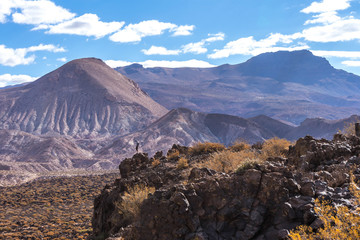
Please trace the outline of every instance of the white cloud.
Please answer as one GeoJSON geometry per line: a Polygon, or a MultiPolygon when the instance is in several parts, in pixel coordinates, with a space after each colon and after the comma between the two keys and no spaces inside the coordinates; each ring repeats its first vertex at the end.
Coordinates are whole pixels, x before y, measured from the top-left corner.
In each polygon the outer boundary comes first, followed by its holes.
{"type": "Polygon", "coordinates": [[[181,26],[175,27],[175,28],[170,30],[171,32],[175,32],[173,34],[173,36],[186,36],[191,35],[193,30],[194,30],[195,26],[193,25],[183,25],[181,26]]]}
{"type": "Polygon", "coordinates": [[[305,25],[312,24],[320,23],[324,24],[328,24],[336,22],[342,19],[337,15],[337,12],[333,11],[329,11],[331,12],[326,12],[316,15],[313,16],[314,19],[308,20],[305,23],[305,25]]]}
{"type": "Polygon", "coordinates": [[[57,58],[57,61],[63,62],[67,62],[67,58],[65,57],[61,58],[57,58]]]}
{"type": "Polygon", "coordinates": [[[70,34],[86,36],[93,36],[97,38],[100,38],[117,31],[124,25],[124,22],[102,22],[96,14],[90,14],[88,13],[76,18],[60,23],[56,25],[39,25],[32,30],[50,29],[45,33],[56,34],[70,34]]]}
{"type": "Polygon", "coordinates": [[[267,38],[256,41],[252,36],[240,39],[227,43],[223,49],[215,49],[213,53],[208,55],[208,57],[213,59],[224,58],[228,57],[231,55],[257,55],[265,52],[286,51],[284,50],[291,51],[305,49],[310,48],[306,44],[298,43],[292,46],[287,45],[291,43],[296,39],[301,38],[302,35],[300,33],[296,33],[291,35],[284,35],[277,33],[276,34],[272,34],[267,38]]]}
{"type": "Polygon", "coordinates": [[[14,6],[14,4],[13,0],[1,0],[0,5],[0,23],[5,23],[6,21],[6,17],[10,15],[14,6]]]}
{"type": "Polygon", "coordinates": [[[216,66],[204,61],[193,59],[191,60],[183,61],[164,61],[166,60],[161,61],[147,60],[143,62],[130,62],[118,60],[109,60],[105,61],[106,64],[113,68],[131,65],[131,64],[136,63],[141,64],[143,67],[148,68],[158,67],[177,68],[186,67],[207,68],[214,67],[216,66]]]}
{"type": "Polygon", "coordinates": [[[185,32],[191,31],[185,26],[177,26],[176,24],[170,23],[161,22],[157,20],[150,20],[146,21],[143,21],[139,23],[135,24],[129,24],[123,29],[115,33],[108,38],[112,41],[124,43],[129,42],[140,42],[143,37],[161,35],[167,30],[173,32],[174,32],[173,36],[186,35],[190,35],[185,32]]]}
{"type": "MultiPolygon", "coordinates": [[[[35,25],[42,24],[53,24],[58,23],[72,18],[76,15],[61,7],[56,5],[52,2],[48,0],[29,1],[25,0],[12,0],[12,8],[19,10],[12,14],[12,18],[15,23],[26,24],[31,24],[35,25]]],[[[10,1],[4,0],[8,2],[10,1]]]]}
{"type": "Polygon", "coordinates": [[[161,55],[177,55],[181,53],[185,53],[202,54],[207,52],[208,50],[205,46],[209,44],[211,42],[220,41],[224,40],[225,34],[223,33],[217,33],[215,34],[208,34],[208,38],[202,40],[198,42],[186,44],[181,47],[181,50],[169,50],[164,47],[152,46],[147,50],[143,49],[142,52],[147,55],[156,55],[154,54],[161,55]]]}
{"type": "Polygon", "coordinates": [[[208,38],[202,40],[198,42],[186,44],[187,45],[182,46],[182,49],[184,53],[189,53],[200,54],[205,53],[209,50],[205,47],[208,43],[212,42],[225,40],[224,39],[225,35],[224,33],[218,33],[216,34],[208,34],[208,38]]]}
{"type": "Polygon", "coordinates": [[[41,45],[24,48],[20,48],[16,49],[8,48],[4,45],[0,45],[0,65],[9,66],[26,65],[33,63],[35,60],[35,55],[33,55],[27,56],[28,53],[33,52],[40,51],[59,52],[63,52],[66,50],[65,49],[61,47],[57,47],[51,44],[47,45],[39,44],[41,45]]]}
{"type": "Polygon", "coordinates": [[[182,47],[184,53],[189,53],[200,54],[205,53],[209,50],[208,49],[204,47],[205,43],[206,42],[201,41],[200,42],[192,43],[187,44],[182,47]]]}
{"type": "Polygon", "coordinates": [[[319,13],[335,11],[340,10],[344,10],[350,7],[349,1],[350,2],[352,1],[350,0],[323,0],[320,2],[312,2],[310,6],[306,7],[306,8],[301,10],[301,12],[309,14],[310,13],[319,13]]]}
{"type": "Polygon", "coordinates": [[[151,46],[148,50],[144,49],[141,51],[146,55],[177,55],[182,51],[178,50],[169,50],[164,47],[160,46],[151,46]]]}
{"type": "Polygon", "coordinates": [[[342,64],[347,66],[354,67],[360,67],[360,61],[344,61],[340,63],[342,63],[342,64]]]}
{"type": "Polygon", "coordinates": [[[360,19],[355,19],[351,18],[349,19],[342,19],[333,23],[319,26],[315,26],[304,30],[303,33],[304,38],[309,41],[320,42],[334,42],[343,41],[360,40],[360,19]]]}
{"type": "Polygon", "coordinates": [[[105,60],[104,62],[109,66],[112,68],[127,66],[132,64],[136,62],[131,62],[119,60],[105,60]]]}
{"type": "Polygon", "coordinates": [[[32,77],[27,75],[15,75],[7,74],[4,74],[0,75],[0,87],[4,87],[10,85],[14,85],[22,83],[35,81],[37,79],[36,77],[32,77]]]}
{"type": "Polygon", "coordinates": [[[360,67],[360,61],[345,61],[341,62],[341,64],[351,67],[360,67]]]}
{"type": "Polygon", "coordinates": [[[221,33],[213,34],[208,34],[209,37],[203,41],[209,42],[220,41],[224,40],[225,36],[225,34],[220,32],[221,33]]]}
{"type": "Polygon", "coordinates": [[[317,25],[304,29],[302,33],[304,38],[308,41],[319,42],[336,42],[356,40],[360,40],[360,19],[357,19],[352,16],[342,17],[338,15],[338,10],[344,10],[350,7],[351,0],[324,0],[320,2],[314,2],[308,7],[302,10],[303,13],[320,13],[313,16],[313,19],[306,21],[304,25],[313,24],[317,24],[317,25]]]}
{"type": "Polygon", "coordinates": [[[323,57],[331,57],[348,58],[360,58],[360,51],[333,51],[315,50],[311,50],[311,52],[315,55],[323,57]]]}
{"type": "Polygon", "coordinates": [[[47,51],[56,53],[61,52],[66,52],[66,50],[62,47],[58,47],[51,44],[43,45],[45,44],[40,44],[37,46],[33,46],[26,48],[27,52],[43,51],[47,51]]]}

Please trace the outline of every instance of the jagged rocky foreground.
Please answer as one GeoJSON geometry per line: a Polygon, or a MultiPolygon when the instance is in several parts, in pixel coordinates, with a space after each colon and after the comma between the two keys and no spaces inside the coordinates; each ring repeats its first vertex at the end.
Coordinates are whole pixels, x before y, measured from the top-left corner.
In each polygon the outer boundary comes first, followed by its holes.
{"type": "MultiPolygon", "coordinates": [[[[301,224],[306,224],[315,229],[321,227],[321,222],[316,216],[313,210],[315,198],[321,198],[337,204],[352,205],[352,197],[349,191],[349,171],[354,168],[355,179],[359,179],[360,149],[360,138],[356,137],[347,138],[342,135],[335,135],[333,141],[323,140],[316,140],[309,136],[299,139],[294,146],[290,147],[286,158],[271,158],[264,163],[236,173],[227,174],[204,168],[191,168],[196,162],[207,157],[206,155],[188,156],[190,167],[182,170],[176,169],[176,160],[170,160],[158,153],[156,158],[160,158],[161,164],[152,167],[151,161],[146,154],[140,153],[122,162],[119,167],[121,176],[112,186],[106,186],[94,202],[93,229],[94,237],[122,237],[126,239],[259,239],[286,239],[289,230],[301,224]],[[138,184],[156,187],[156,191],[142,204],[140,214],[136,220],[132,221],[124,219],[115,206],[115,202],[121,202],[123,194],[128,188],[138,184]]],[[[177,149],[183,154],[189,153],[187,148],[174,145],[172,150],[177,149]]]]}

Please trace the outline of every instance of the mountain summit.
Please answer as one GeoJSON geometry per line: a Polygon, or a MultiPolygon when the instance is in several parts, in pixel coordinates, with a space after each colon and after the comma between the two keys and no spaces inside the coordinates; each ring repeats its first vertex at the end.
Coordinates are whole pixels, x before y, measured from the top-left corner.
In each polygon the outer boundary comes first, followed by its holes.
{"type": "Polygon", "coordinates": [[[227,64],[211,68],[143,68],[137,65],[118,68],[116,70],[134,80],[155,100],[169,109],[183,107],[202,112],[230,114],[248,118],[263,115],[295,124],[299,124],[307,118],[323,117],[329,119],[337,119],[360,113],[360,77],[342,70],[336,69],[324,58],[316,56],[307,50],[299,51],[282,51],[262,54],[253,57],[246,62],[234,65],[227,64]]]}
{"type": "Polygon", "coordinates": [[[90,137],[104,135],[120,135],[141,129],[168,111],[153,100],[144,92],[139,87],[135,82],[115,71],[99,59],[91,58],[86,58],[71,61],[34,82],[24,86],[0,90],[0,129],[15,129],[37,134],[59,134],[80,137],[90,137]]]}

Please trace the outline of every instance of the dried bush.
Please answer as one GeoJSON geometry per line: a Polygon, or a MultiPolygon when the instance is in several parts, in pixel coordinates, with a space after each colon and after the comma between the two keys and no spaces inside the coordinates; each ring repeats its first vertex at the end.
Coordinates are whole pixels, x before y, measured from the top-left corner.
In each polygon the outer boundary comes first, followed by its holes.
{"type": "Polygon", "coordinates": [[[230,150],[234,152],[239,152],[245,150],[249,150],[251,147],[246,141],[242,140],[238,141],[236,141],[229,147],[229,151],[230,150]]]}
{"type": "Polygon", "coordinates": [[[167,154],[167,158],[170,160],[176,159],[180,156],[180,152],[177,150],[173,150],[175,151],[169,152],[167,154]]]}
{"type": "Polygon", "coordinates": [[[207,153],[211,153],[216,152],[223,151],[225,150],[225,146],[223,144],[217,143],[206,142],[202,143],[198,142],[200,143],[197,143],[190,148],[189,151],[191,155],[198,155],[207,153]]]}
{"type": "Polygon", "coordinates": [[[224,172],[228,173],[237,169],[243,164],[246,162],[254,161],[256,162],[260,162],[259,155],[258,153],[249,149],[250,150],[246,150],[239,152],[233,152],[229,150],[214,153],[208,158],[205,161],[195,164],[195,166],[200,168],[207,167],[207,168],[215,170],[215,171],[224,172]]]}
{"type": "Polygon", "coordinates": [[[269,139],[265,141],[262,147],[262,159],[265,160],[270,157],[285,157],[285,153],[287,152],[290,145],[292,145],[293,144],[289,141],[285,139],[280,139],[276,137],[275,138],[269,139]]]}
{"type": "Polygon", "coordinates": [[[182,169],[187,168],[189,167],[188,160],[185,158],[183,157],[179,159],[177,163],[177,169],[182,169]]]}
{"type": "Polygon", "coordinates": [[[289,238],[292,240],[333,239],[342,240],[353,240],[360,239],[360,211],[359,207],[360,203],[360,190],[354,182],[353,177],[352,177],[349,189],[355,197],[354,205],[357,207],[353,210],[345,206],[339,205],[341,206],[331,205],[329,202],[316,200],[314,210],[317,215],[323,223],[323,228],[319,229],[315,232],[308,226],[303,225],[298,227],[297,229],[290,232],[289,238]]]}
{"type": "Polygon", "coordinates": [[[344,125],[343,131],[339,131],[339,133],[343,134],[348,137],[357,135],[355,133],[355,123],[360,121],[360,119],[358,118],[356,118],[355,121],[351,122],[346,122],[344,125]]]}
{"type": "Polygon", "coordinates": [[[161,163],[159,159],[155,158],[154,158],[151,164],[152,164],[153,167],[155,167],[159,165],[161,163]]]}
{"type": "Polygon", "coordinates": [[[148,198],[148,195],[155,192],[155,188],[146,186],[144,185],[136,185],[136,186],[129,188],[124,194],[121,201],[116,203],[115,205],[118,209],[119,213],[123,215],[125,219],[131,219],[135,218],[139,215],[140,209],[140,207],[143,201],[148,198]]]}
{"type": "Polygon", "coordinates": [[[256,165],[262,162],[262,160],[258,159],[247,159],[249,160],[242,161],[237,167],[235,171],[237,173],[242,172],[246,170],[255,168],[256,165]]]}

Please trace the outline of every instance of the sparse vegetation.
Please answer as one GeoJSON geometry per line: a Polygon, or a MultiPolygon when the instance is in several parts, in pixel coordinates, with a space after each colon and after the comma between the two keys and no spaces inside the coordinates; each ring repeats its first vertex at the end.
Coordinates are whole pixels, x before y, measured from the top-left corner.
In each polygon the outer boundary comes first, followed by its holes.
{"type": "Polygon", "coordinates": [[[250,149],[246,150],[245,150],[238,152],[233,152],[229,150],[227,150],[220,152],[213,153],[211,156],[204,161],[196,164],[195,166],[200,168],[205,167],[212,169],[216,171],[219,171],[228,173],[235,170],[236,169],[245,162],[252,161],[260,162],[258,155],[260,155],[250,149]]]}
{"type": "Polygon", "coordinates": [[[180,156],[180,154],[178,150],[175,150],[171,152],[168,152],[167,158],[171,160],[176,159],[180,156]]]}
{"type": "Polygon", "coordinates": [[[360,119],[358,118],[356,118],[355,121],[351,122],[348,122],[344,124],[344,127],[342,132],[340,129],[339,133],[341,133],[348,137],[357,135],[355,133],[355,124],[356,122],[360,122],[360,119]]]}
{"type": "Polygon", "coordinates": [[[187,168],[189,167],[188,160],[186,158],[182,157],[178,160],[177,165],[177,169],[182,169],[187,168]]]}
{"type": "Polygon", "coordinates": [[[262,162],[260,159],[247,159],[249,160],[245,160],[240,163],[235,170],[236,173],[242,172],[249,169],[255,168],[256,165],[262,162]]]}
{"type": "Polygon", "coordinates": [[[247,143],[247,142],[243,140],[238,140],[240,141],[235,141],[229,148],[229,150],[235,152],[239,152],[245,150],[249,150],[251,147],[251,145],[247,143]]]}
{"type": "Polygon", "coordinates": [[[111,174],[70,177],[61,177],[39,180],[18,186],[0,188],[0,239],[85,239],[92,233],[91,220],[93,212],[93,202],[95,197],[99,195],[101,191],[106,184],[112,184],[119,175],[116,173],[111,174]]]}
{"type": "Polygon", "coordinates": [[[195,145],[191,147],[189,151],[191,155],[196,155],[208,153],[212,153],[221,151],[225,150],[225,146],[223,144],[217,143],[206,142],[202,143],[198,142],[200,143],[196,143],[195,145]]]}
{"type": "MultiPolygon", "coordinates": [[[[196,164],[193,166],[200,167],[206,167],[214,170],[223,172],[228,173],[234,171],[238,172],[239,171],[251,168],[256,164],[260,163],[270,157],[284,157],[284,155],[291,143],[287,139],[271,138],[273,139],[266,140],[262,146],[261,150],[253,148],[248,144],[244,142],[237,142],[226,150],[221,148],[217,151],[213,153],[207,158],[203,161],[196,164]]],[[[196,149],[204,149],[205,147],[201,146],[201,148],[199,147],[196,149]]],[[[206,143],[207,147],[212,144],[206,143]]],[[[205,150],[198,150],[198,152],[203,151],[205,152],[205,150]]]]}
{"type": "Polygon", "coordinates": [[[118,209],[119,213],[123,215],[125,219],[126,218],[129,219],[133,219],[137,217],[139,213],[140,209],[140,207],[143,201],[148,198],[148,195],[155,192],[155,188],[146,186],[144,185],[137,185],[129,188],[122,197],[122,201],[116,204],[116,206],[118,209]]]}
{"type": "Polygon", "coordinates": [[[285,157],[285,153],[286,153],[289,147],[292,143],[289,141],[285,139],[280,139],[276,137],[271,139],[266,140],[262,146],[262,153],[261,155],[262,159],[266,160],[267,158],[274,157],[285,157]]]}
{"type": "Polygon", "coordinates": [[[289,238],[292,240],[308,240],[321,239],[352,240],[356,240],[360,238],[360,190],[354,182],[352,177],[349,189],[355,197],[354,205],[357,209],[350,209],[346,206],[339,206],[333,205],[326,201],[321,202],[320,200],[316,200],[314,210],[317,215],[323,223],[323,228],[319,229],[316,233],[312,231],[311,227],[303,225],[299,226],[296,230],[290,232],[289,238]]]}
{"type": "Polygon", "coordinates": [[[161,163],[159,159],[155,158],[154,158],[151,164],[152,164],[153,167],[155,167],[159,165],[161,163]]]}

